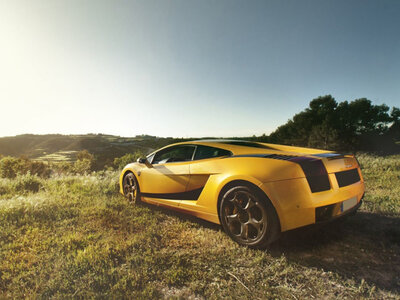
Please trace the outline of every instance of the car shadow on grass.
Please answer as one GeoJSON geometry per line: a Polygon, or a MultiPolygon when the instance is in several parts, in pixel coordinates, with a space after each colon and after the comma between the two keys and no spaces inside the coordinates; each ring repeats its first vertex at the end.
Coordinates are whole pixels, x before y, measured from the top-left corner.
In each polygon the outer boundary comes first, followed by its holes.
{"type": "MultiPolygon", "coordinates": [[[[304,266],[318,268],[338,274],[346,278],[352,278],[360,283],[363,279],[368,283],[374,285],[378,288],[396,293],[400,293],[400,218],[386,216],[379,214],[359,211],[356,215],[339,219],[330,223],[308,226],[282,233],[281,238],[270,246],[266,251],[275,258],[283,255],[290,261],[304,266]]],[[[161,211],[165,214],[175,216],[182,220],[198,224],[203,227],[217,231],[222,231],[221,226],[180,212],[149,204],[142,203],[140,204],[155,210],[161,211]]]]}
{"type": "Polygon", "coordinates": [[[271,245],[267,252],[274,256],[285,255],[289,261],[310,267],[322,268],[326,271],[331,271],[347,278],[352,278],[359,282],[363,280],[379,288],[397,293],[400,292],[400,218],[359,211],[355,216],[350,216],[344,219],[340,219],[328,224],[310,226],[283,233],[280,240],[271,245]]]}
{"type": "Polygon", "coordinates": [[[138,202],[137,205],[140,205],[148,208],[155,211],[159,211],[163,213],[164,214],[176,217],[183,221],[187,221],[200,225],[200,226],[208,229],[212,229],[216,231],[222,231],[222,227],[219,225],[199,218],[183,212],[179,210],[176,210],[172,207],[167,208],[165,207],[152,204],[150,204],[143,202],[138,202]]]}

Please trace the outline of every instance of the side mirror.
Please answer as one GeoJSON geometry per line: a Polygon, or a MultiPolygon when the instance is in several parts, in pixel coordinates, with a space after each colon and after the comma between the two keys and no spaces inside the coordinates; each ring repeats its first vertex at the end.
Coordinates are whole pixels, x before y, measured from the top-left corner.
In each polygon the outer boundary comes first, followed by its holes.
{"type": "Polygon", "coordinates": [[[147,159],[146,157],[141,157],[137,159],[137,162],[143,164],[144,164],[148,167],[151,167],[152,165],[147,159]]]}
{"type": "Polygon", "coordinates": [[[145,157],[141,157],[137,159],[137,162],[140,163],[146,163],[147,159],[145,157]]]}

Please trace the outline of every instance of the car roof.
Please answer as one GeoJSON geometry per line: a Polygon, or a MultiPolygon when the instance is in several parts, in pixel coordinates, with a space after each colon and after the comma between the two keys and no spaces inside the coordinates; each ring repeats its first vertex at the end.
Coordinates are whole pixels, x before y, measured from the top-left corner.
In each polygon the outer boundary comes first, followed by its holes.
{"type": "Polygon", "coordinates": [[[169,145],[167,147],[175,145],[201,145],[214,147],[223,149],[231,151],[233,154],[253,152],[265,152],[266,150],[270,150],[274,149],[265,144],[256,142],[242,140],[228,139],[205,139],[201,140],[196,140],[177,143],[169,145]]]}
{"type": "Polygon", "coordinates": [[[156,150],[149,155],[159,151],[159,150],[167,148],[172,146],[183,145],[201,145],[213,147],[223,149],[230,151],[233,155],[262,154],[272,154],[305,155],[313,155],[323,153],[331,153],[331,151],[309,148],[298,147],[283,145],[273,144],[258,142],[244,140],[228,139],[202,139],[200,140],[195,140],[176,143],[168,145],[162,148],[156,150]]]}

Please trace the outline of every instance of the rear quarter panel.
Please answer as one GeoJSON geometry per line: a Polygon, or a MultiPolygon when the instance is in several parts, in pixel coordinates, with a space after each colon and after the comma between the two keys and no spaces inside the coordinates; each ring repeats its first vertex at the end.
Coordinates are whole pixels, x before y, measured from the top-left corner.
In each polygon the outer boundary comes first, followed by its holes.
{"type": "MultiPolygon", "coordinates": [[[[188,186],[188,190],[192,190],[204,186],[204,188],[198,200],[194,204],[194,201],[182,201],[181,206],[189,209],[194,207],[203,212],[218,215],[218,198],[221,191],[225,185],[233,181],[240,180],[246,181],[260,187],[265,182],[288,180],[287,179],[304,177],[301,168],[296,164],[284,161],[263,158],[245,157],[229,157],[231,158],[208,159],[192,163],[190,168],[191,176],[188,186]]],[[[270,199],[275,207],[278,205],[273,199],[270,199]]]]}

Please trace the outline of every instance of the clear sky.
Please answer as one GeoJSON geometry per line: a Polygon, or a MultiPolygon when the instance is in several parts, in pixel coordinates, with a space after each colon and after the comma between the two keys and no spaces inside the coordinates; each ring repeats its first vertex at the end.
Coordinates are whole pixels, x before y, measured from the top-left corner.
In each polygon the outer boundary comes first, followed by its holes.
{"type": "Polygon", "coordinates": [[[0,0],[0,136],[28,133],[42,134],[49,133],[77,134],[102,133],[130,136],[141,134],[182,137],[221,136],[243,136],[268,134],[295,114],[308,106],[309,101],[321,95],[330,94],[340,101],[365,97],[377,104],[385,103],[390,106],[400,106],[400,0],[355,1],[302,0],[250,1],[162,0],[158,1],[40,0],[0,0]]]}

